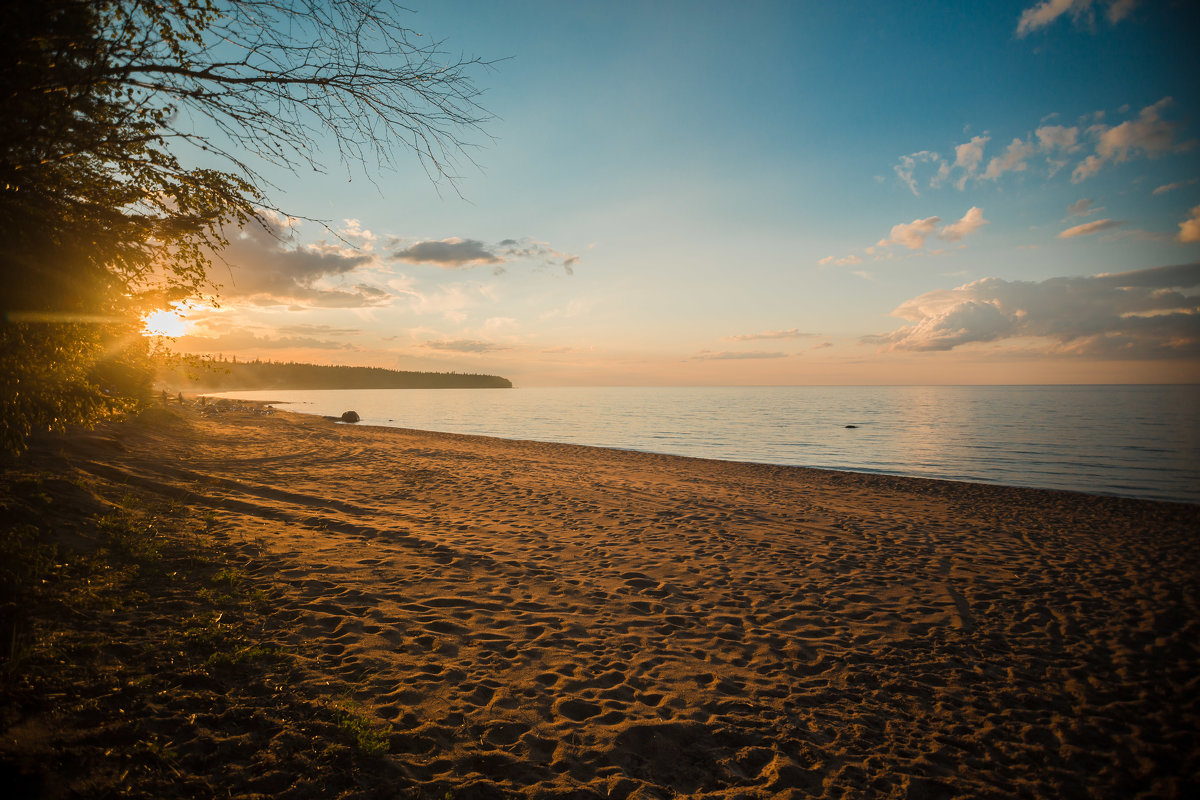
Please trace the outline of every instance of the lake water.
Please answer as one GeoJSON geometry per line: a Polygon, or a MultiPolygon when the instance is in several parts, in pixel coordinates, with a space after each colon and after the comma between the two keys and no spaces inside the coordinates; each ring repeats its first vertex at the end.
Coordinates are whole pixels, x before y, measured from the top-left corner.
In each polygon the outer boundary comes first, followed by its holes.
{"type": "Polygon", "coordinates": [[[676,388],[589,387],[504,389],[267,391],[222,393],[224,397],[277,401],[288,411],[336,416],[353,408],[365,424],[575,444],[730,460],[1060,489],[1200,503],[1200,386],[1121,386],[889,387],[728,387],[676,388]]]}

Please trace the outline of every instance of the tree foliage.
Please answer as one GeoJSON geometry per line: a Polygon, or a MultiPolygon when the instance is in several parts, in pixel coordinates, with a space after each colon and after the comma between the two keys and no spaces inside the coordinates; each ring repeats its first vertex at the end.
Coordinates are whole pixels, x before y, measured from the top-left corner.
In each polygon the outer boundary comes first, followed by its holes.
{"type": "Polygon", "coordinates": [[[292,169],[323,169],[326,151],[343,163],[386,169],[403,149],[417,154],[433,181],[454,180],[458,163],[485,118],[469,73],[482,61],[452,57],[400,23],[401,9],[387,2],[353,0],[40,0],[12,5],[0,31],[0,223],[0,300],[5,315],[0,340],[4,440],[11,446],[29,429],[85,421],[135,402],[146,380],[114,381],[114,375],[144,371],[148,355],[137,322],[149,309],[214,291],[207,281],[210,254],[226,245],[223,232],[251,222],[265,209],[279,210],[256,164],[268,163],[292,169]],[[88,401],[58,402],[67,395],[88,401]]]}

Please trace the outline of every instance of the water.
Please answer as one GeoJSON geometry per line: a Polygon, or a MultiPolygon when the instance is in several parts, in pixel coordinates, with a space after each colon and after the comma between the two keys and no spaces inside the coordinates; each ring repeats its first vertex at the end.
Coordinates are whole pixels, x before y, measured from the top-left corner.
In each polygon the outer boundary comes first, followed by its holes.
{"type": "Polygon", "coordinates": [[[219,396],[287,402],[286,410],[332,416],[356,409],[365,424],[587,445],[730,460],[1060,489],[1200,503],[1200,386],[1121,386],[889,387],[744,387],[654,388],[600,387],[440,390],[356,390],[231,392],[219,396]]]}

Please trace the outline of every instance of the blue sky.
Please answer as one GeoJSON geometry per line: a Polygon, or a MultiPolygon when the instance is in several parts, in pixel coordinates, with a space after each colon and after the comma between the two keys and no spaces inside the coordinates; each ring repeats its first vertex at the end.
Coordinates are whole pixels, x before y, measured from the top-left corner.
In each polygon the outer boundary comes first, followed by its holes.
{"type": "Polygon", "coordinates": [[[311,223],[279,223],[287,244],[251,231],[235,242],[215,277],[226,285],[221,309],[193,308],[179,349],[253,357],[503,374],[519,385],[598,384],[994,383],[1200,381],[1200,267],[1161,268],[1200,262],[1200,158],[1194,4],[1130,0],[1006,3],[689,3],[417,2],[406,22],[453,53],[502,60],[474,77],[492,119],[454,189],[432,185],[416,160],[401,153],[396,169],[373,179],[328,157],[326,174],[273,173],[278,205],[297,215],[327,219],[343,240],[311,223]]]}

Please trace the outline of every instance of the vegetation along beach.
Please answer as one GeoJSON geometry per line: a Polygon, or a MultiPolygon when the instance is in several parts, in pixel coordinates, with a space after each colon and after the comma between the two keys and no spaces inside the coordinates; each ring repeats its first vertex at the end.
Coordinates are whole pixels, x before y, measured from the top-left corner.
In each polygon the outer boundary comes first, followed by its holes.
{"type": "Polygon", "coordinates": [[[921,0],[917,2],[426,0],[41,0],[6,4],[0,27],[0,795],[6,798],[716,799],[1194,798],[1200,793],[1200,103],[1200,4],[1141,0],[921,0]]]}

